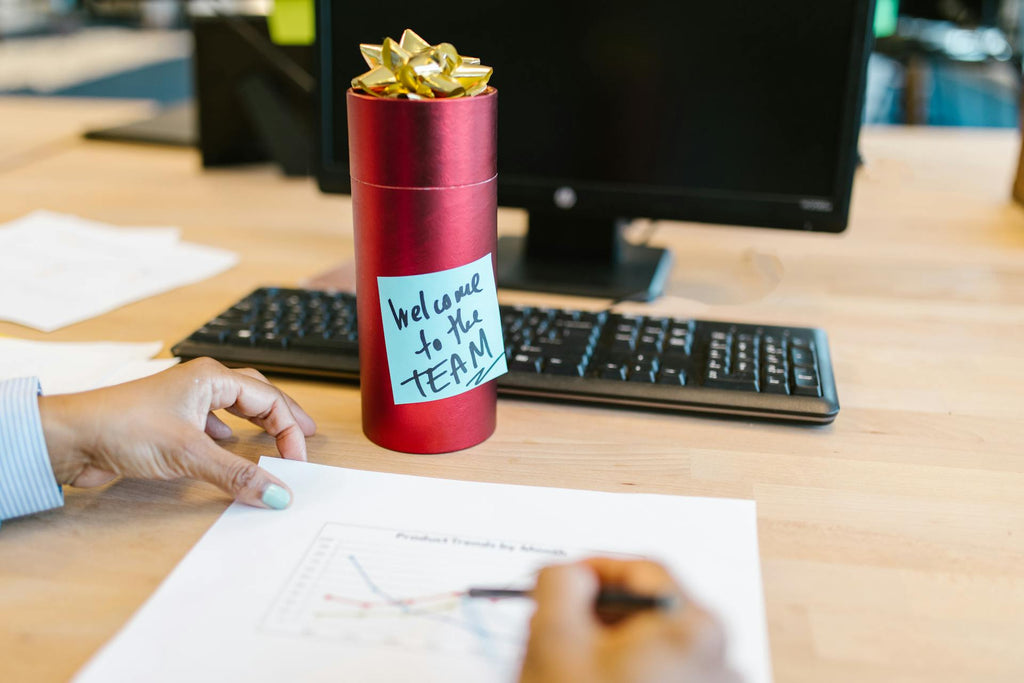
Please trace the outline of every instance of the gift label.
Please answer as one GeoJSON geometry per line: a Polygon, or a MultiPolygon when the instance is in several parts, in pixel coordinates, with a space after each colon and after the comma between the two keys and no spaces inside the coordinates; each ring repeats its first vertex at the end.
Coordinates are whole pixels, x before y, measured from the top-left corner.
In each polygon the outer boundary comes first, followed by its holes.
{"type": "Polygon", "coordinates": [[[395,404],[426,402],[455,396],[470,390],[507,372],[499,308],[491,258],[489,254],[472,263],[448,270],[418,275],[377,278],[386,350],[395,404]]]}

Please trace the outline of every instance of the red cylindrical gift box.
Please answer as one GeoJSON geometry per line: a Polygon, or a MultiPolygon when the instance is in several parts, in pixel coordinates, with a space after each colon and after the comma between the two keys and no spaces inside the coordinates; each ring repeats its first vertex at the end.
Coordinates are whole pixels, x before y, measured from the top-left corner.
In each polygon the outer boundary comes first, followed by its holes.
{"type": "Polygon", "coordinates": [[[419,275],[463,266],[490,254],[493,267],[496,244],[496,153],[497,91],[491,88],[473,97],[419,100],[380,98],[349,90],[347,96],[349,148],[356,255],[362,422],[365,434],[375,443],[393,450],[415,453],[440,453],[462,449],[482,442],[494,432],[496,417],[496,388],[493,380],[456,396],[420,403],[395,404],[383,332],[377,277],[419,275]]]}

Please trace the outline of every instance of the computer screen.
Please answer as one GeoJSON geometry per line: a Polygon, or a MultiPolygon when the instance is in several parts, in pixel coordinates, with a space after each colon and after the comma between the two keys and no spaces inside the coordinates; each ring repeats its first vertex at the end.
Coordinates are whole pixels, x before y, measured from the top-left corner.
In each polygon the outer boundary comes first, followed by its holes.
{"type": "MultiPolygon", "coordinates": [[[[452,42],[462,54],[476,56],[495,69],[491,82],[499,91],[498,167],[500,205],[527,208],[531,226],[524,244],[505,240],[499,246],[499,284],[527,288],[533,280],[554,279],[535,288],[585,294],[631,294],[637,282],[623,275],[638,257],[658,281],[668,265],[664,255],[619,242],[623,222],[636,217],[838,232],[846,227],[869,42],[870,0],[780,0],[766,4],[735,0],[638,0],[622,3],[479,0],[448,11],[433,5],[402,0],[382,4],[321,1],[317,6],[317,45],[319,97],[319,183],[324,192],[349,192],[345,107],[345,92],[352,77],[367,70],[357,47],[412,28],[430,42],[452,42]]],[[[646,298],[656,295],[661,282],[650,283],[646,298]]]]}

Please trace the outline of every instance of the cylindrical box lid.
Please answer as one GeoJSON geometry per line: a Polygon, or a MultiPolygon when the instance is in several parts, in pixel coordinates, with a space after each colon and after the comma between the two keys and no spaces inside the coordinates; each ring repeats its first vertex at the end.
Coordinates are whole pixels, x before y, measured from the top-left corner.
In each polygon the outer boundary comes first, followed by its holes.
{"type": "Polygon", "coordinates": [[[387,187],[424,188],[440,188],[476,184],[493,178],[497,172],[497,92],[493,87],[478,95],[458,98],[414,100],[378,97],[347,90],[347,103],[351,177],[360,182],[387,187]]]}

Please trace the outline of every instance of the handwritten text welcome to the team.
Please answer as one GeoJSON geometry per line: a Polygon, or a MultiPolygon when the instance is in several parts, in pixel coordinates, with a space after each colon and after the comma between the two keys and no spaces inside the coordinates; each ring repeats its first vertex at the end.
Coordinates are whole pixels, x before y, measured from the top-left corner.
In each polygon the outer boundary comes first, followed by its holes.
{"type": "Polygon", "coordinates": [[[379,279],[388,281],[387,286],[381,285],[382,314],[391,319],[383,321],[396,403],[420,402],[462,393],[504,372],[504,351],[490,256],[456,269],[418,276],[379,279]]]}

